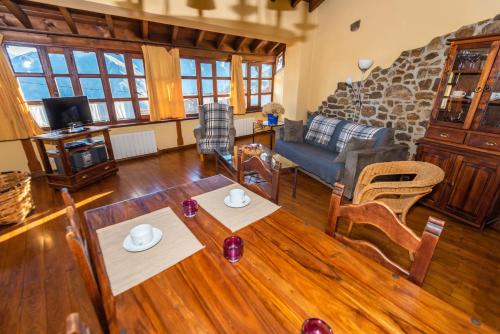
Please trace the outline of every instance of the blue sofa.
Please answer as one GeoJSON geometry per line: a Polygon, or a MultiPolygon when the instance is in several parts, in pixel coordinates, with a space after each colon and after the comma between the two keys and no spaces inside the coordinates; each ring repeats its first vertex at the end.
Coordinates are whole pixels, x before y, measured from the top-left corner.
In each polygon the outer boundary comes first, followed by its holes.
{"type": "Polygon", "coordinates": [[[347,124],[352,123],[348,121],[342,121],[337,125],[329,143],[326,145],[320,145],[306,141],[305,136],[311,121],[314,115],[308,116],[308,121],[304,128],[304,137],[303,142],[286,142],[283,140],[284,128],[280,127],[276,133],[276,142],[275,151],[285,157],[299,165],[301,170],[327,184],[332,185],[336,182],[344,183],[345,189],[344,195],[349,198],[352,198],[357,179],[360,173],[364,167],[372,163],[390,161],[407,160],[408,154],[408,146],[394,144],[394,129],[386,128],[380,128],[375,135],[376,142],[373,148],[347,152],[346,163],[336,163],[335,160],[339,154],[336,149],[336,144],[342,128],[347,124]]]}

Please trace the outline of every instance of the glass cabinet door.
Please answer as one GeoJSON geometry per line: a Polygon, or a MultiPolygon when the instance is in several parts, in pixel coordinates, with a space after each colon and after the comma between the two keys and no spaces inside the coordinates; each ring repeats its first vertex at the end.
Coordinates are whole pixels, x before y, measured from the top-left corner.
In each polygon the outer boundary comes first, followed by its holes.
{"type": "Polygon", "coordinates": [[[463,125],[470,110],[471,104],[477,92],[476,90],[489,53],[491,49],[489,45],[482,47],[470,47],[460,46],[458,47],[454,62],[448,74],[444,90],[441,99],[438,103],[438,110],[435,117],[435,121],[451,123],[450,125],[455,124],[458,128],[463,125]]]}
{"type": "Polygon", "coordinates": [[[500,54],[498,54],[495,61],[487,81],[484,87],[480,102],[474,119],[473,129],[488,132],[500,133],[500,54]]]}

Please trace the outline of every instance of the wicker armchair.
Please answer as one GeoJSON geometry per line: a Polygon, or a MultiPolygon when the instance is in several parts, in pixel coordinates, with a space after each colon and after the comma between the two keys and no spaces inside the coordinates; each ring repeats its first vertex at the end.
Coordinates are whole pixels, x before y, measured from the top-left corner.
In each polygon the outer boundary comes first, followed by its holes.
{"type": "Polygon", "coordinates": [[[392,162],[374,163],[364,168],[359,177],[355,190],[353,200],[353,204],[359,204],[375,200],[381,201],[388,205],[396,214],[400,215],[401,221],[406,224],[406,216],[410,208],[421,198],[432,191],[433,187],[444,180],[444,172],[441,168],[430,163],[417,161],[394,161],[392,162]],[[390,181],[397,175],[416,175],[411,181],[390,181]],[[381,179],[374,182],[375,177],[381,179]]]}

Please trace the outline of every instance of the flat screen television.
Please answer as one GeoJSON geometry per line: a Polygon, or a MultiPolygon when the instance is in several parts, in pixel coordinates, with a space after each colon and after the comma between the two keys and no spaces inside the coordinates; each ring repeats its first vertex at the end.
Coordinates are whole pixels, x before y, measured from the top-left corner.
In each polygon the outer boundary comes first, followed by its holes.
{"type": "Polygon", "coordinates": [[[43,99],[44,106],[51,130],[56,130],[71,127],[71,125],[75,123],[81,125],[91,124],[93,122],[87,97],[85,96],[77,96],[73,97],[69,97],[51,98],[43,99]]]}

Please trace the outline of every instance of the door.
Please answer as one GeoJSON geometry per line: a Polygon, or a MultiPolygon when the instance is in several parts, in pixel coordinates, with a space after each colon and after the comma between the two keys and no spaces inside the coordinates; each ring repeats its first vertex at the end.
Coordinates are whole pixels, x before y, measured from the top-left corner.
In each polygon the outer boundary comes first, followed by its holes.
{"type": "Polygon", "coordinates": [[[468,129],[471,125],[475,111],[481,97],[483,86],[487,79],[492,65],[498,51],[498,45],[494,43],[489,42],[485,44],[470,44],[454,45],[450,51],[450,56],[445,68],[434,107],[431,122],[435,124],[458,128],[468,129]]]}
{"type": "Polygon", "coordinates": [[[452,177],[452,172],[455,156],[451,153],[426,146],[423,145],[419,147],[419,149],[416,160],[431,163],[441,168],[445,173],[445,177],[443,181],[435,186],[430,194],[424,197],[423,202],[432,206],[437,207],[441,206],[446,200],[444,197],[447,192],[447,188],[450,181],[452,177]]]}
{"type": "Polygon", "coordinates": [[[445,205],[445,209],[451,213],[464,218],[476,225],[480,226],[482,221],[495,200],[494,197],[498,190],[500,178],[500,164],[488,160],[470,156],[457,156],[455,163],[454,175],[450,183],[451,189],[450,195],[445,205]]]}
{"type": "MultiPolygon", "coordinates": [[[[497,57],[491,70],[487,81],[484,87],[482,95],[476,112],[474,118],[472,129],[483,132],[497,133],[500,134],[500,53],[497,53],[497,57]]],[[[497,46],[500,42],[496,42],[497,46]]]]}

